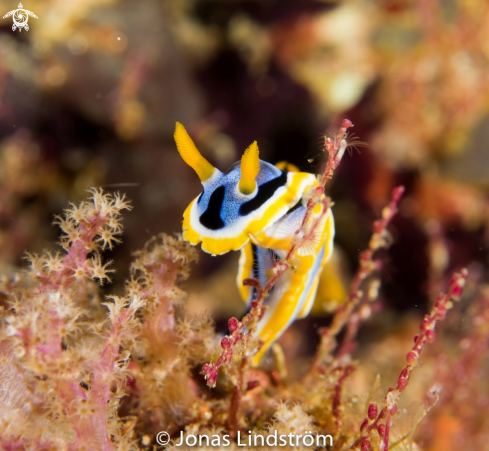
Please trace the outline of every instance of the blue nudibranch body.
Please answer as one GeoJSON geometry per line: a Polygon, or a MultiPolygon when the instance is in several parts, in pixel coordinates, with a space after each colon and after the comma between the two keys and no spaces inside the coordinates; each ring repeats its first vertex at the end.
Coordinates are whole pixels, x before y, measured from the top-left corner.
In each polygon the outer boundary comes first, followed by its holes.
{"type": "MultiPolygon", "coordinates": [[[[284,259],[291,246],[294,233],[301,224],[305,211],[303,195],[318,184],[316,177],[312,174],[297,171],[292,165],[282,164],[275,166],[259,159],[257,142],[250,145],[243,155],[242,159],[224,173],[215,168],[201,155],[182,124],[177,123],[174,135],[178,150],[185,162],[195,170],[203,185],[204,191],[193,200],[184,212],[183,227],[183,238],[193,245],[201,243],[203,250],[214,255],[220,255],[233,250],[241,250],[237,282],[240,293],[244,301],[250,304],[256,295],[255,290],[242,284],[246,278],[256,278],[265,286],[268,270],[273,260],[284,259]]],[[[319,225],[315,229],[315,237],[305,246],[299,248],[293,262],[293,270],[289,270],[269,294],[264,303],[268,308],[257,326],[257,332],[264,345],[253,358],[253,363],[257,365],[263,354],[295,319],[307,316],[313,304],[323,266],[329,260],[333,249],[334,223],[331,209],[324,214],[320,203],[315,206],[311,220],[320,219],[319,225]]]]}

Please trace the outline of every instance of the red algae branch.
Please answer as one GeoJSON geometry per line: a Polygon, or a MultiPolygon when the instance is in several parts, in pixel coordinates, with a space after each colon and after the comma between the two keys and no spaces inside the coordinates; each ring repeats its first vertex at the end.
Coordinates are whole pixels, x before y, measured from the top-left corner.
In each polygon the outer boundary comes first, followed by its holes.
{"type": "Polygon", "coordinates": [[[385,396],[383,402],[384,406],[377,415],[377,403],[370,403],[368,410],[368,414],[362,423],[360,428],[361,436],[354,441],[349,449],[357,449],[359,448],[363,451],[368,451],[371,447],[371,435],[376,430],[382,440],[381,445],[381,451],[388,451],[389,445],[389,435],[391,419],[397,412],[397,404],[401,394],[407,387],[411,376],[412,370],[418,365],[420,356],[427,342],[433,342],[435,338],[435,328],[437,323],[445,318],[447,311],[452,307],[453,303],[460,300],[468,275],[468,271],[464,269],[459,273],[455,273],[450,280],[448,291],[439,295],[430,314],[425,316],[420,327],[420,332],[415,338],[413,347],[408,353],[406,357],[407,364],[402,370],[398,378],[396,388],[389,388],[385,396]]]}

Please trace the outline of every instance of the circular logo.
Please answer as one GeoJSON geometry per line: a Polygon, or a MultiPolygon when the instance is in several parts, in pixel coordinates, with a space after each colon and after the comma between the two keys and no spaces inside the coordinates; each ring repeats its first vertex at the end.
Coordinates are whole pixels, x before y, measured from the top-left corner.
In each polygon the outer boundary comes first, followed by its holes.
{"type": "Polygon", "coordinates": [[[13,20],[16,26],[20,28],[24,27],[27,23],[28,19],[28,15],[26,11],[22,9],[17,9],[14,14],[13,16],[13,20]]]}
{"type": "Polygon", "coordinates": [[[166,432],[164,431],[160,431],[156,436],[156,442],[160,445],[165,445],[169,443],[170,439],[170,435],[166,432]]]}

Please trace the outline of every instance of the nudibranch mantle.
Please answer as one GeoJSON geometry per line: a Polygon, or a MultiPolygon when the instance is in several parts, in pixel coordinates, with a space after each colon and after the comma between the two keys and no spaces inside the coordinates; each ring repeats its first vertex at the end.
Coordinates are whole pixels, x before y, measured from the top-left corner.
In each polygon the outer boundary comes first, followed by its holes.
{"type": "Polygon", "coordinates": [[[225,173],[213,168],[200,154],[183,126],[177,122],[175,138],[179,152],[187,163],[193,167],[201,180],[204,191],[190,203],[184,213],[183,228],[183,238],[193,245],[201,243],[204,251],[214,255],[220,255],[233,250],[239,250],[249,242],[251,235],[257,234],[268,228],[288,211],[292,207],[299,202],[306,188],[317,183],[315,176],[308,173],[283,171],[272,164],[258,159],[258,148],[255,141],[247,150],[241,161],[235,164],[225,173]],[[244,159],[247,158],[245,171],[252,172],[254,166],[258,171],[251,175],[256,188],[249,194],[245,194],[240,191],[240,181],[245,180],[250,185],[250,174],[242,172],[244,159]]]}
{"type": "Polygon", "coordinates": [[[202,249],[210,254],[217,255],[223,254],[232,250],[238,250],[248,243],[250,236],[261,232],[273,224],[300,200],[305,189],[310,185],[314,184],[316,180],[313,174],[293,172],[285,172],[266,162],[260,160],[260,171],[256,179],[257,189],[250,195],[242,195],[237,188],[241,175],[240,167],[236,163],[226,174],[216,171],[211,178],[203,182],[204,189],[203,193],[193,200],[184,213],[183,230],[184,239],[195,245],[202,242],[202,249]]]}

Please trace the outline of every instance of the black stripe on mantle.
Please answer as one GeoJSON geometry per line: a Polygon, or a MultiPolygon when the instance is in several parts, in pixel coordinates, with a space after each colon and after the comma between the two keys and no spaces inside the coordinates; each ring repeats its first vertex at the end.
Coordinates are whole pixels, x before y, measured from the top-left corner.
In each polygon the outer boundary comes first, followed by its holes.
{"type": "Polygon", "coordinates": [[[258,192],[254,198],[242,204],[239,210],[239,216],[245,216],[251,213],[259,208],[273,196],[276,190],[285,185],[287,181],[287,172],[283,171],[281,175],[269,181],[262,184],[258,187],[258,192]]]}

